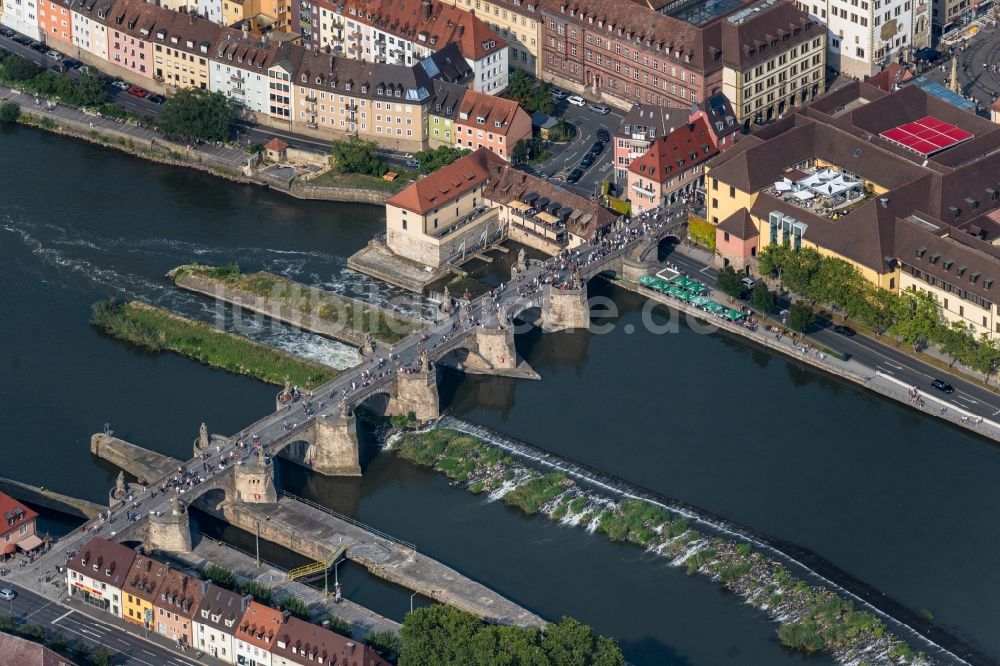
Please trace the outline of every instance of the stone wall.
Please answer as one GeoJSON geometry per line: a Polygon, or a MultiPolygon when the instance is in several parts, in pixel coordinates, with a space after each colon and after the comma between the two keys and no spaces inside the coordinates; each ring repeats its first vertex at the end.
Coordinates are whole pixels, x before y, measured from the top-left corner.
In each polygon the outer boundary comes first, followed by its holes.
{"type": "Polygon", "coordinates": [[[476,337],[479,354],[492,364],[493,368],[504,369],[514,369],[517,364],[516,351],[514,343],[514,335],[511,329],[498,330],[492,329],[477,329],[476,337]]]}
{"type": "MultiPolygon", "coordinates": [[[[425,234],[419,229],[402,230],[395,225],[387,225],[387,246],[392,252],[405,258],[435,268],[442,266],[458,254],[461,245],[465,242],[467,251],[477,246],[485,229],[490,235],[494,233],[499,222],[499,217],[495,208],[459,229],[443,237],[436,237],[425,234]]],[[[467,258],[471,258],[472,253],[468,252],[467,258]]]]}
{"type": "Polygon", "coordinates": [[[14,480],[0,477],[0,491],[21,501],[69,515],[90,519],[96,518],[98,514],[107,508],[99,504],[54,492],[48,489],[34,486],[14,480]]]}
{"type": "Polygon", "coordinates": [[[91,453],[122,469],[138,478],[153,481],[171,473],[181,463],[177,459],[143,448],[109,435],[99,433],[92,436],[90,449],[91,453]]]}
{"type": "Polygon", "coordinates": [[[548,331],[555,331],[573,328],[588,328],[590,321],[586,286],[579,289],[549,289],[543,301],[542,316],[543,328],[548,331]]]}

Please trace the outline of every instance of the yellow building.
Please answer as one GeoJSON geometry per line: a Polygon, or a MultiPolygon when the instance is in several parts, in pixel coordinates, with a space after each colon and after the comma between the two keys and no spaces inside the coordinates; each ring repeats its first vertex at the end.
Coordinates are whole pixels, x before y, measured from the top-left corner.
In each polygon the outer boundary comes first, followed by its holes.
{"type": "Polygon", "coordinates": [[[509,66],[524,70],[537,77],[541,77],[541,32],[542,24],[541,9],[537,0],[442,0],[447,3],[472,12],[508,41],[509,55],[509,66]]]}
{"type": "Polygon", "coordinates": [[[122,610],[125,621],[152,629],[154,621],[154,602],[170,568],[168,566],[144,555],[137,555],[127,575],[122,588],[122,610]]]}
{"type": "Polygon", "coordinates": [[[172,12],[163,14],[164,22],[156,26],[148,38],[153,46],[153,76],[155,80],[164,84],[169,89],[176,90],[186,88],[209,89],[209,76],[210,70],[209,55],[213,45],[218,36],[219,28],[212,22],[196,16],[172,12]]]}
{"type": "Polygon", "coordinates": [[[889,94],[867,84],[853,83],[794,114],[757,131],[715,159],[708,165],[705,191],[708,219],[717,226],[717,264],[754,269],[757,253],[773,243],[785,243],[796,250],[807,247],[851,263],[868,281],[887,290],[918,289],[934,294],[945,320],[958,322],[978,334],[1000,335],[1000,204],[1000,153],[989,148],[1000,139],[1000,127],[911,87],[889,94]],[[920,142],[929,126],[942,135],[934,145],[920,142]]]}

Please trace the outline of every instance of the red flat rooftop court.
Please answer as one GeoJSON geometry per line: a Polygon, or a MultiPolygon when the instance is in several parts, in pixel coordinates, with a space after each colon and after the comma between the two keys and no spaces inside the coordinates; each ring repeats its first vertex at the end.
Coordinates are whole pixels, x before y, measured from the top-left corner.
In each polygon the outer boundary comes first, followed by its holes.
{"type": "Polygon", "coordinates": [[[927,116],[919,120],[901,125],[881,133],[882,137],[905,148],[926,156],[936,153],[972,138],[974,134],[947,123],[931,116],[927,116]]]}

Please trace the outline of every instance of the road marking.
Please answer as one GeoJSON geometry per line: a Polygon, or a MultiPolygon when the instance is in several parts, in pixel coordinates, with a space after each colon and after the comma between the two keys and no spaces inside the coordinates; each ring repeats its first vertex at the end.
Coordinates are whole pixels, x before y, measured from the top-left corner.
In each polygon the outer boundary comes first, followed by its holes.
{"type": "Polygon", "coordinates": [[[142,652],[151,656],[157,656],[156,654],[152,652],[145,649],[141,649],[142,652]]]}
{"type": "Polygon", "coordinates": [[[885,361],[886,365],[888,365],[898,370],[903,370],[905,366],[902,366],[887,360],[888,361],[885,361]]]}
{"type": "Polygon", "coordinates": [[[61,620],[72,614],[75,611],[71,610],[61,616],[51,621],[52,625],[57,623],[61,620]]]}
{"type": "Polygon", "coordinates": [[[130,643],[121,638],[117,638],[116,640],[125,645],[129,647],[130,643]]]}
{"type": "Polygon", "coordinates": [[[887,369],[880,366],[876,366],[876,369],[882,372],[884,372],[890,375],[894,375],[895,373],[887,369]]]}
{"type": "Polygon", "coordinates": [[[963,396],[967,400],[973,404],[979,404],[979,402],[970,395],[962,391],[959,391],[959,394],[963,396]]]}

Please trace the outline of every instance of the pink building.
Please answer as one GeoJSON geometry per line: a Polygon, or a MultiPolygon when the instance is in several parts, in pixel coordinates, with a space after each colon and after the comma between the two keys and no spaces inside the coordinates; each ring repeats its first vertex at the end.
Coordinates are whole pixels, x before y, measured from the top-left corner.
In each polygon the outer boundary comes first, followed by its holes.
{"type": "Polygon", "coordinates": [[[152,80],[154,76],[154,66],[151,42],[153,33],[157,26],[158,18],[163,15],[163,10],[156,6],[133,0],[117,2],[106,19],[108,40],[108,59],[113,64],[133,72],[145,78],[152,80]]]}
{"type": "Polygon", "coordinates": [[[37,536],[35,522],[37,517],[37,513],[6,494],[0,493],[0,548],[0,552],[5,558],[15,553],[18,548],[25,552],[33,551],[42,545],[41,539],[37,536]]]}
{"type": "Polygon", "coordinates": [[[750,267],[758,252],[759,234],[746,208],[742,208],[721,222],[716,229],[716,263],[718,267],[732,266],[735,270],[750,273],[750,267]]]}
{"type": "Polygon", "coordinates": [[[633,160],[628,168],[626,195],[631,202],[633,214],[641,213],[665,205],[670,205],[685,196],[693,197],[704,181],[704,164],[718,153],[716,139],[705,116],[700,114],[696,119],[677,128],[665,136],[655,140],[643,155],[633,160]]]}

